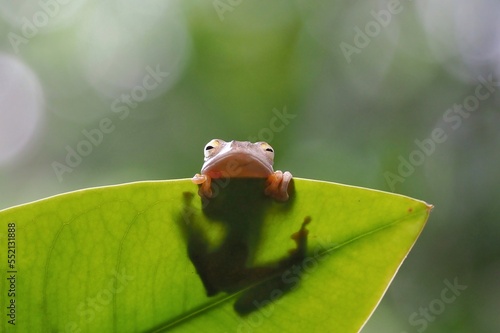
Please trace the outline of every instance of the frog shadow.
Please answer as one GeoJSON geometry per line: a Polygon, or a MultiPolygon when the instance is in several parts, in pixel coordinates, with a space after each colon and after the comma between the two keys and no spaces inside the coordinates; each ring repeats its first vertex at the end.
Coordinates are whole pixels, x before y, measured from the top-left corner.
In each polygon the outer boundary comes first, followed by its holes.
{"type": "MultiPolygon", "coordinates": [[[[298,275],[288,281],[283,277],[295,265],[300,265],[306,257],[307,245],[307,231],[305,227],[311,219],[307,216],[299,230],[291,236],[296,243],[296,248],[289,251],[289,255],[277,261],[258,266],[252,264],[261,239],[264,216],[273,203],[272,199],[264,195],[265,179],[234,178],[224,183],[219,181],[219,186],[223,185],[223,191],[214,191],[212,199],[202,199],[202,214],[210,221],[208,226],[199,219],[200,212],[193,208],[193,200],[200,198],[191,192],[183,192],[184,208],[179,224],[186,242],[187,253],[201,280],[208,296],[213,296],[221,292],[231,294],[240,292],[233,308],[239,315],[244,316],[281,297],[286,293],[295,288],[300,279],[298,275]],[[215,242],[209,238],[207,228],[213,227],[224,230],[222,240],[215,242]]],[[[293,205],[295,194],[292,180],[289,190],[290,198],[286,203],[280,204],[280,209],[287,210],[293,205]]],[[[217,181],[212,188],[217,190],[217,181]]]]}

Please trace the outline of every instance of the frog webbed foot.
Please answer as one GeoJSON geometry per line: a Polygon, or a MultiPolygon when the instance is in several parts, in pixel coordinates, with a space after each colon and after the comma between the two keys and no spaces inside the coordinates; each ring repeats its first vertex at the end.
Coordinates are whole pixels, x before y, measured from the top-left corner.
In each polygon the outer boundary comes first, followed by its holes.
{"type": "Polygon", "coordinates": [[[288,188],[290,183],[292,179],[292,174],[287,171],[283,172],[279,170],[275,171],[275,172],[268,176],[265,190],[265,194],[279,201],[286,201],[289,199],[288,188]]]}

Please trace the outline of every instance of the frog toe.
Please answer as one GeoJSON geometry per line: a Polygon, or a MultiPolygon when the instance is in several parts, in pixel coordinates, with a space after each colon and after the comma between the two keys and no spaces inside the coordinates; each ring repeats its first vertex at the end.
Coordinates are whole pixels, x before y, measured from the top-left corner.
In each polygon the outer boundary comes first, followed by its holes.
{"type": "Polygon", "coordinates": [[[202,183],[206,182],[208,177],[206,175],[198,174],[198,173],[194,175],[192,179],[191,179],[194,184],[202,184],[202,183]]]}
{"type": "Polygon", "coordinates": [[[199,188],[198,193],[202,198],[211,198],[213,193],[211,187],[211,178],[206,176],[205,177],[205,181],[202,183],[201,184],[199,188]]]}
{"type": "Polygon", "coordinates": [[[288,171],[284,172],[277,170],[267,178],[267,186],[265,190],[265,194],[270,196],[279,201],[287,201],[289,197],[288,192],[288,187],[290,182],[292,178],[292,174],[288,171]]]}

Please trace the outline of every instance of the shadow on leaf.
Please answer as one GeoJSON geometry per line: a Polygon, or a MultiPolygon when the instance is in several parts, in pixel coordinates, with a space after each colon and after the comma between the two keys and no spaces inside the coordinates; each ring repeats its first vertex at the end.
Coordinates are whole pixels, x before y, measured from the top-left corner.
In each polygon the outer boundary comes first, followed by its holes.
{"type": "MultiPolygon", "coordinates": [[[[184,193],[184,211],[179,222],[187,245],[187,253],[201,280],[208,296],[214,296],[220,292],[240,294],[234,305],[235,311],[240,315],[246,315],[279,298],[296,287],[300,277],[299,273],[292,279],[284,279],[285,274],[290,272],[293,266],[301,265],[306,256],[308,231],[305,226],[310,222],[310,218],[306,217],[299,230],[290,237],[296,242],[296,248],[292,250],[283,259],[260,266],[252,265],[261,236],[264,214],[273,201],[263,194],[265,179],[242,179],[227,179],[222,191],[214,191],[214,197],[210,199],[202,199],[202,212],[210,221],[209,225],[200,223],[196,211],[193,207],[193,200],[199,198],[189,191],[184,193]]],[[[293,204],[294,194],[292,185],[290,200],[283,204],[285,209],[293,204]]]]}

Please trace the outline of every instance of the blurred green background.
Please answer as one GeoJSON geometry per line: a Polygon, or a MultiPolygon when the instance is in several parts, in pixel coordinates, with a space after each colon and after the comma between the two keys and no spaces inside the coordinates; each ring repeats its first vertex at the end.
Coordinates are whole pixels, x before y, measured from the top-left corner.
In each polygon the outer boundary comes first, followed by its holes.
{"type": "Polygon", "coordinates": [[[213,138],[268,141],[277,151],[275,167],[291,171],[295,176],[337,182],[395,192],[419,198],[436,205],[428,224],[363,332],[500,332],[500,207],[499,203],[500,131],[500,26],[498,22],[500,3],[491,0],[469,1],[267,1],[234,0],[136,1],[45,0],[0,2],[0,209],[76,189],[142,180],[192,177],[201,168],[204,144],[213,138]]]}

